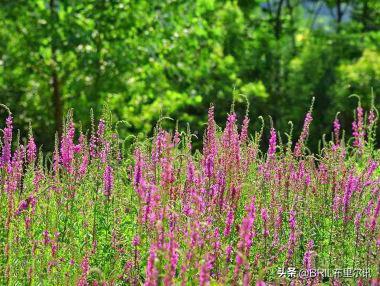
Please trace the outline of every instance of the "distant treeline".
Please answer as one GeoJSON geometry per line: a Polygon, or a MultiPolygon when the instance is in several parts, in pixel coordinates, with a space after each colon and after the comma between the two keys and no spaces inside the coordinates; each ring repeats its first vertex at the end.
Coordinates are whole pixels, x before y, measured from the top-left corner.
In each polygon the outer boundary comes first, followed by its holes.
{"type": "MultiPolygon", "coordinates": [[[[15,115],[15,126],[26,136],[30,122],[38,142],[50,151],[55,143],[49,139],[56,131],[61,132],[62,118],[70,108],[75,108],[74,116],[86,129],[90,127],[89,113],[92,108],[98,117],[106,101],[117,120],[127,120],[130,125],[120,128],[125,134],[148,134],[160,116],[170,116],[176,120],[164,122],[174,128],[177,119],[183,128],[188,122],[193,130],[203,130],[206,111],[212,102],[217,106],[215,117],[217,123],[222,123],[235,97],[235,110],[241,121],[245,114],[247,100],[250,106],[251,128],[259,128],[260,121],[253,119],[271,114],[277,130],[287,131],[289,120],[294,120],[294,130],[297,136],[303,123],[302,118],[314,96],[315,100],[310,146],[317,146],[319,134],[331,132],[336,110],[341,110],[340,118],[344,128],[349,130],[357,100],[347,98],[351,94],[360,94],[363,107],[368,110],[372,91],[379,94],[380,62],[380,2],[375,0],[330,0],[312,1],[290,0],[240,0],[236,1],[208,0],[187,1],[165,0],[36,0],[0,0],[0,103],[6,104],[15,115]]],[[[1,111],[0,115],[5,119],[6,113],[1,111]]],[[[374,105],[379,105],[379,96],[374,105]]]]}

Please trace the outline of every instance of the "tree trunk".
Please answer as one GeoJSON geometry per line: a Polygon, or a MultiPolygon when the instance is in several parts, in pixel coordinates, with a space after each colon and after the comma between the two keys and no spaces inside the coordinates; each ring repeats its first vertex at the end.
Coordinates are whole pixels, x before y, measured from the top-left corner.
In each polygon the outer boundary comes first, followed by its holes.
{"type": "Polygon", "coordinates": [[[341,23],[343,15],[343,13],[341,5],[341,0],[337,0],[336,3],[336,8],[337,12],[336,13],[337,17],[336,21],[337,19],[337,24],[339,25],[341,23]]]}
{"type": "Polygon", "coordinates": [[[369,31],[369,24],[368,26],[369,20],[368,22],[369,16],[369,10],[368,1],[362,1],[364,2],[363,4],[361,20],[363,25],[363,32],[365,32],[369,31]]]}
{"type": "Polygon", "coordinates": [[[60,135],[62,132],[62,120],[63,116],[62,107],[62,101],[60,91],[60,87],[58,75],[55,67],[52,68],[52,73],[51,77],[52,81],[52,93],[53,97],[54,113],[55,129],[60,135]]]}
{"type": "Polygon", "coordinates": [[[63,105],[60,89],[60,83],[57,68],[57,59],[56,55],[57,51],[57,42],[56,31],[55,26],[58,19],[55,7],[56,3],[55,0],[50,0],[51,34],[51,51],[52,55],[51,60],[51,77],[52,99],[54,114],[55,130],[60,134],[62,133],[63,105]]]}
{"type": "MultiPolygon", "coordinates": [[[[273,89],[272,98],[273,106],[277,107],[279,105],[282,98],[282,83],[283,85],[282,76],[282,59],[280,51],[279,53],[280,47],[280,40],[282,36],[283,29],[282,16],[283,11],[283,7],[285,0],[279,0],[277,8],[275,15],[274,24],[274,34],[276,41],[276,49],[273,54],[274,60],[274,64],[273,68],[274,76],[273,83],[274,87],[273,89]]],[[[279,114],[273,113],[273,121],[276,122],[279,114]]]]}
{"type": "Polygon", "coordinates": [[[276,40],[279,40],[282,32],[282,9],[284,1],[285,0],[280,0],[277,8],[275,22],[275,36],[276,40]]]}

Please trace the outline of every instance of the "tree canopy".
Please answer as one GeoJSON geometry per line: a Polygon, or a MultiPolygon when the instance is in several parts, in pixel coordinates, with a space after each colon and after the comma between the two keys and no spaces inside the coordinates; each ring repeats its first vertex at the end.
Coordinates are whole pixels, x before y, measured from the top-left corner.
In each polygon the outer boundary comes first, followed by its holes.
{"type": "MultiPolygon", "coordinates": [[[[380,59],[380,2],[375,0],[322,0],[318,1],[284,0],[197,0],[193,1],[177,0],[0,0],[0,102],[6,104],[16,115],[16,124],[25,135],[30,123],[35,131],[38,142],[51,149],[50,136],[61,129],[63,116],[70,108],[75,108],[75,117],[80,120],[85,128],[90,126],[90,108],[98,115],[106,102],[117,118],[131,123],[125,128],[125,133],[149,132],[161,115],[171,116],[184,126],[188,121],[192,129],[201,129],[205,120],[204,116],[211,103],[217,104],[216,121],[222,122],[234,98],[238,114],[245,115],[246,101],[250,104],[250,117],[271,115],[278,130],[287,130],[289,119],[294,121],[296,131],[302,126],[302,119],[313,97],[317,98],[314,107],[316,134],[331,132],[331,126],[336,110],[341,110],[342,121],[349,126],[353,116],[350,110],[357,104],[349,95],[354,93],[361,96],[363,106],[369,106],[371,93],[379,93],[380,59]]],[[[311,137],[312,142],[317,143],[317,138],[311,137]]]]}

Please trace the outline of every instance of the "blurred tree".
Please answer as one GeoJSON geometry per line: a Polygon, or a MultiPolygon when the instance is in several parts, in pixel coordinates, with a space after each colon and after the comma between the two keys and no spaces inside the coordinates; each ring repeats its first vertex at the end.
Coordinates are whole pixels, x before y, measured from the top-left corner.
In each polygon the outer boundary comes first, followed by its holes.
{"type": "MultiPolygon", "coordinates": [[[[16,125],[26,134],[28,123],[32,123],[39,142],[48,149],[52,148],[52,135],[62,127],[62,117],[68,109],[75,108],[75,116],[87,128],[90,124],[89,109],[93,108],[97,116],[106,101],[118,119],[125,119],[132,124],[123,132],[148,133],[161,114],[190,123],[193,129],[202,129],[209,103],[216,103],[216,118],[219,123],[223,122],[235,95],[236,109],[241,117],[245,112],[245,96],[251,105],[251,117],[271,114],[277,128],[285,130],[289,120],[294,120],[298,131],[312,96],[316,97],[314,116],[315,130],[310,139],[315,147],[321,132],[330,132],[334,113],[352,108],[353,101],[346,98],[351,93],[358,93],[368,98],[372,86],[376,95],[379,88],[379,75],[376,71],[376,60],[379,55],[379,3],[375,0],[249,0],[198,0],[194,1],[176,0],[12,0],[0,0],[0,102],[8,105],[15,114],[16,125]]],[[[347,126],[352,118],[352,113],[346,113],[343,117],[347,126]]]]}

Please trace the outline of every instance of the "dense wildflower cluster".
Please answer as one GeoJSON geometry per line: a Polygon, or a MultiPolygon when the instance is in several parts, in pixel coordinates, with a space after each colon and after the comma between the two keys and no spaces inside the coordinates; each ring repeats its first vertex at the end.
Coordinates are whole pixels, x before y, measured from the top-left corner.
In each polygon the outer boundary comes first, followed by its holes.
{"type": "Polygon", "coordinates": [[[224,129],[220,129],[214,120],[214,106],[209,111],[202,152],[192,151],[192,134],[176,130],[173,134],[157,125],[153,138],[147,142],[137,142],[127,146],[112,128],[112,122],[105,116],[87,138],[70,117],[51,158],[39,153],[31,131],[25,146],[15,140],[11,114],[6,120],[2,137],[0,167],[0,244],[2,251],[0,262],[0,284],[13,285],[213,285],[277,285],[281,284],[314,285],[323,282],[341,286],[356,280],[365,284],[371,278],[322,277],[290,277],[278,275],[278,269],[289,267],[309,271],[313,269],[368,268],[372,277],[379,277],[378,260],[380,253],[380,183],[379,152],[373,148],[373,132],[377,117],[374,110],[370,110],[367,121],[363,107],[358,107],[353,128],[353,141],[341,139],[341,125],[337,117],[333,123],[331,142],[325,141],[320,154],[309,154],[306,147],[312,116],[312,109],[307,113],[302,132],[296,142],[283,143],[280,134],[271,125],[267,152],[260,152],[262,131],[249,135],[250,119],[246,115],[240,128],[237,114],[230,112],[224,129]]]}

